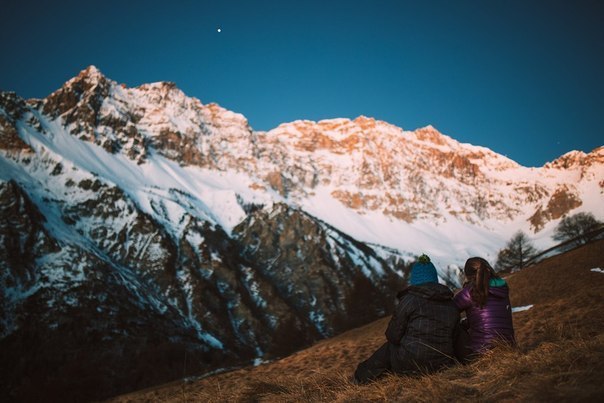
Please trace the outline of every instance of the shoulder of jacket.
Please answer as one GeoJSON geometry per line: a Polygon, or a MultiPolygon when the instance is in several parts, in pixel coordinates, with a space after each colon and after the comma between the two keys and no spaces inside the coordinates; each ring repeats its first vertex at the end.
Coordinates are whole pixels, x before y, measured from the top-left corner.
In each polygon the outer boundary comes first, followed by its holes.
{"type": "Polygon", "coordinates": [[[403,298],[409,292],[409,288],[407,287],[397,292],[396,297],[399,300],[403,298]]]}
{"type": "Polygon", "coordinates": [[[462,296],[469,295],[471,291],[471,286],[467,285],[465,286],[455,293],[455,296],[462,296]]]}
{"type": "Polygon", "coordinates": [[[400,309],[408,309],[406,310],[412,309],[419,303],[423,300],[425,300],[420,296],[416,295],[412,293],[405,293],[399,300],[398,306],[399,304],[400,309]]]}

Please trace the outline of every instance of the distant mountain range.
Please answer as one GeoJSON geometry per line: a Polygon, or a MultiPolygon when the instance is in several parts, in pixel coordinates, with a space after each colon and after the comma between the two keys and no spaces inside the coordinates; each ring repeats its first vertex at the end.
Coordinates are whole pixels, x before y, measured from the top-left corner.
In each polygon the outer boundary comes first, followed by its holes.
{"type": "Polygon", "coordinates": [[[460,143],[430,127],[409,131],[367,117],[286,123],[268,132],[254,131],[242,115],[186,96],[172,83],[153,83],[131,89],[112,81],[91,65],[47,98],[26,100],[11,92],[0,93],[0,296],[0,350],[4,358],[2,395],[16,399],[35,384],[73,400],[99,398],[214,368],[276,357],[389,313],[393,293],[406,283],[407,265],[416,254],[430,253],[444,278],[456,282],[454,269],[473,253],[492,259],[508,238],[518,228],[529,232],[539,247],[551,246],[550,233],[564,215],[586,210],[604,219],[604,146],[587,153],[573,151],[540,168],[526,168],[486,148],[460,143]],[[74,377],[89,388],[74,388],[74,377]]]}

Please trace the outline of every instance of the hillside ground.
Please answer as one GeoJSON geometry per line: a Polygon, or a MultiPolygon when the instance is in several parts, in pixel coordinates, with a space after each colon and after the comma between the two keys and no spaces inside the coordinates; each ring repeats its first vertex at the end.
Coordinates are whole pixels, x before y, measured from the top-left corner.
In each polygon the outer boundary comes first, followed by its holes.
{"type": "Polygon", "coordinates": [[[416,401],[420,402],[453,401],[604,401],[604,273],[590,269],[604,269],[604,239],[548,259],[505,278],[510,285],[512,305],[516,307],[532,305],[530,309],[514,313],[514,323],[518,345],[517,349],[501,346],[469,365],[454,367],[435,374],[412,377],[391,375],[371,384],[358,386],[351,383],[351,376],[357,364],[371,354],[385,339],[383,334],[389,319],[384,318],[360,328],[352,330],[280,360],[255,367],[245,368],[195,381],[179,382],[114,398],[115,402],[156,401],[383,401],[416,401]]]}

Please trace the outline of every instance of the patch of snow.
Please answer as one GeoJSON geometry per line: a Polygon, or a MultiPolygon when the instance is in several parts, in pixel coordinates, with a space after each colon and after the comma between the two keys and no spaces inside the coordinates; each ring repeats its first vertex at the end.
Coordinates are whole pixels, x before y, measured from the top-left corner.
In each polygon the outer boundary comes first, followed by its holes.
{"type": "Polygon", "coordinates": [[[517,307],[513,307],[512,309],[512,313],[525,311],[531,309],[534,305],[532,304],[530,305],[523,306],[517,307]]]}
{"type": "Polygon", "coordinates": [[[592,268],[591,271],[593,272],[604,273],[604,269],[600,268],[592,268]]]}
{"type": "Polygon", "coordinates": [[[244,285],[255,303],[257,307],[264,308],[268,307],[268,303],[262,296],[260,290],[260,286],[255,277],[255,274],[251,267],[244,266],[240,268],[242,269],[244,275],[243,278],[244,285]]]}
{"type": "Polygon", "coordinates": [[[211,346],[216,349],[223,350],[224,346],[221,341],[209,333],[208,332],[204,332],[200,330],[198,334],[201,338],[203,340],[211,346]]]}
{"type": "Polygon", "coordinates": [[[329,333],[326,327],[326,319],[324,314],[313,310],[312,309],[309,313],[309,318],[311,322],[315,325],[315,327],[320,334],[325,337],[329,335],[329,333]]]}
{"type": "Polygon", "coordinates": [[[260,357],[258,357],[253,360],[252,365],[255,367],[259,366],[263,364],[266,364],[271,362],[270,360],[266,360],[260,357]]]}

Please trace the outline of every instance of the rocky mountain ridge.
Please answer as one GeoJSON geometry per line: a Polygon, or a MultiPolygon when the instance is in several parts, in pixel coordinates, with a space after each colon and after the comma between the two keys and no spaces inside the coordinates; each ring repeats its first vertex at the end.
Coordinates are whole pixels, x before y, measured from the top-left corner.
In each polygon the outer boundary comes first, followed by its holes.
{"type": "Polygon", "coordinates": [[[533,231],[540,231],[549,220],[559,218],[560,214],[547,209],[562,195],[577,202],[567,203],[570,209],[580,206],[581,192],[572,180],[547,180],[574,169],[582,179],[599,174],[604,152],[601,147],[589,153],[571,152],[540,168],[526,168],[485,148],[459,143],[430,126],[410,132],[380,121],[362,116],[354,120],[335,119],[318,122],[300,121],[284,124],[268,132],[255,132],[244,117],[213,104],[204,105],[197,99],[188,97],[172,83],[145,84],[135,88],[128,88],[108,79],[91,66],[41,102],[41,109],[46,116],[58,118],[73,135],[101,146],[111,153],[122,153],[142,164],[151,150],[183,165],[221,171],[234,171],[251,174],[258,189],[270,188],[289,200],[302,204],[319,190],[327,190],[331,197],[358,213],[375,212],[410,223],[422,220],[444,222],[451,218],[479,225],[486,220],[511,221],[520,216],[530,223],[533,231]]]}

